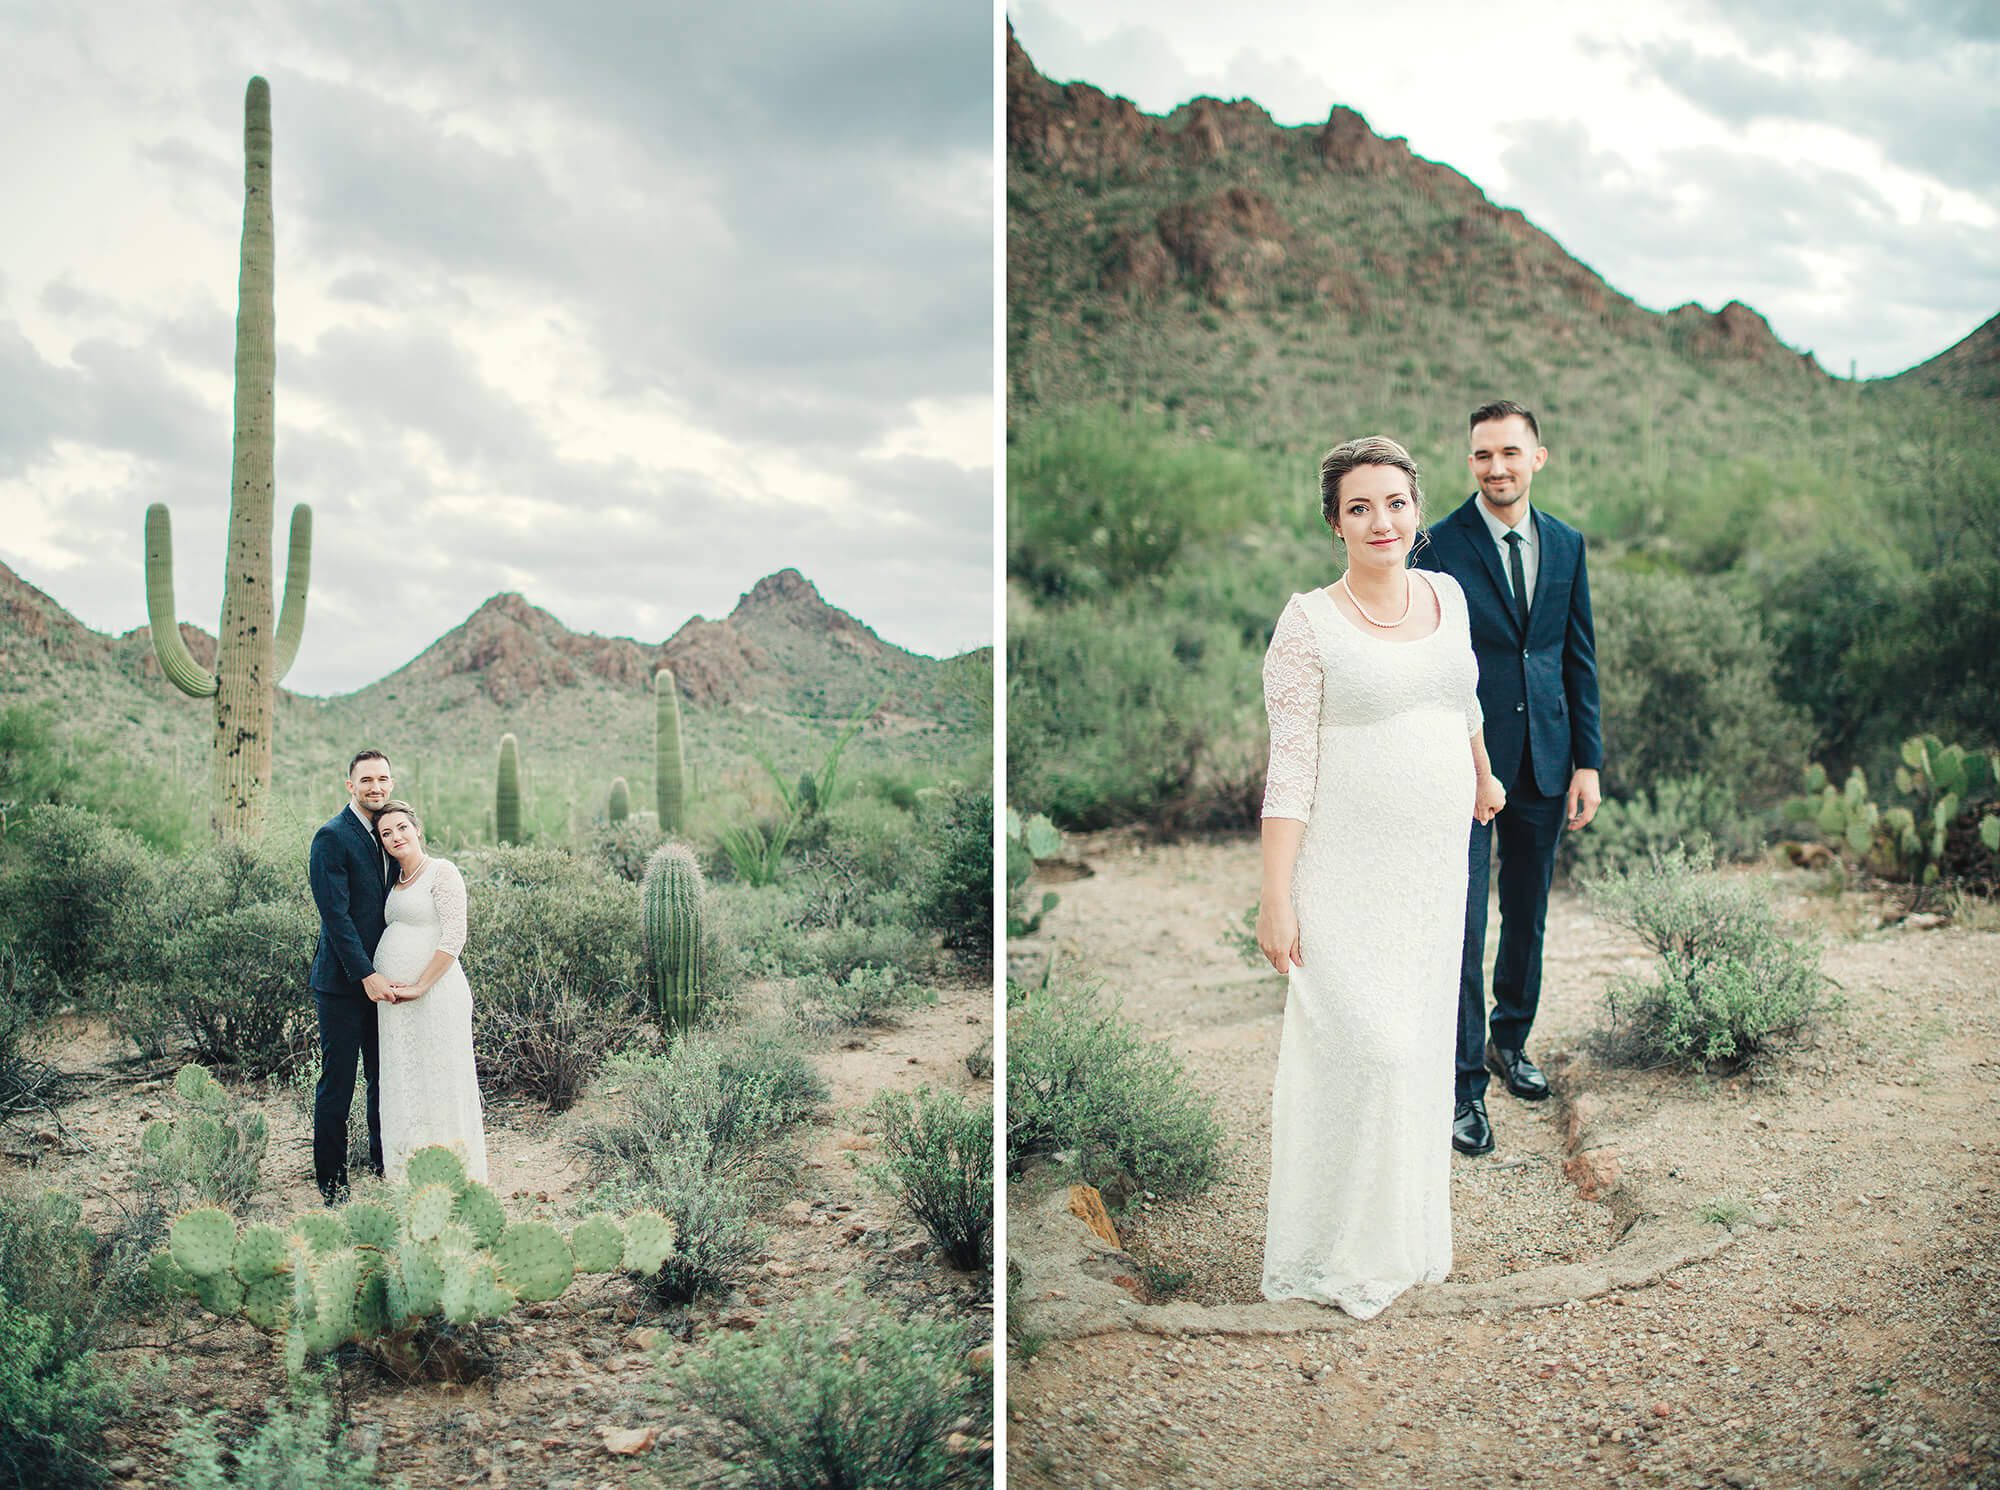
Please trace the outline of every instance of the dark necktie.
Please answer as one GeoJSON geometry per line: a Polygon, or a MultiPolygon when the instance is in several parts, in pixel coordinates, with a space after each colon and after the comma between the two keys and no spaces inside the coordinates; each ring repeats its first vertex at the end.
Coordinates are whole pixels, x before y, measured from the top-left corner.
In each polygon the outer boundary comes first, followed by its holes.
{"type": "Polygon", "coordinates": [[[1509,532],[1504,537],[1509,550],[1509,565],[1515,611],[1524,636],[1528,625],[1527,590],[1523,562],[1521,556],[1521,538],[1518,532],[1509,532]]]}

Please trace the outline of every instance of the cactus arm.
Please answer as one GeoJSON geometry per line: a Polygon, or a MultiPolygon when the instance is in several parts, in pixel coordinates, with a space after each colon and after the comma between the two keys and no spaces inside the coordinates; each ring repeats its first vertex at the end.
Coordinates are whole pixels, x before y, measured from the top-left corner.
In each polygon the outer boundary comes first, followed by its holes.
{"type": "Polygon", "coordinates": [[[312,530],[312,512],[308,504],[296,505],[291,518],[285,586],[276,636],[273,675],[275,681],[281,681],[293,665],[301,643],[306,613],[311,562],[312,530]]]}
{"type": "Polygon", "coordinates": [[[155,654],[166,677],[185,695],[197,698],[213,696],[219,687],[217,678],[195,662],[180,634],[176,615],[170,514],[165,504],[154,503],[146,510],[144,556],[149,623],[155,654]]]}

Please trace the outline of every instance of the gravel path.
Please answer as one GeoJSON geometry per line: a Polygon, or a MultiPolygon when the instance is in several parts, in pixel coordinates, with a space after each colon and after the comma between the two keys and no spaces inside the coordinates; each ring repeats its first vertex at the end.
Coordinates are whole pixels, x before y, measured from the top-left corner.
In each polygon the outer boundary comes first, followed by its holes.
{"type": "MultiPolygon", "coordinates": [[[[1788,908],[1829,930],[1826,964],[1849,1006],[1818,1048],[1789,1056],[1767,1075],[1707,1081],[1577,1065],[1601,1111],[1595,1126],[1618,1149],[1631,1203],[1658,1216],[1722,1215],[1740,1221],[1736,1244],[1645,1289],[1499,1316],[1426,1317],[1395,1309],[1355,1330],[1264,1339],[1109,1334],[1010,1355],[1009,1483],[1022,1486],[1860,1485],[2000,1486],[2000,1141],[1979,1125],[2000,1060],[2000,936],[1988,931],[1876,931],[1868,902],[1814,895],[1805,876],[1760,871],[1788,908]]],[[[1067,884],[1042,936],[1066,967],[1100,976],[1144,1027],[1171,1040],[1217,1105],[1237,1146],[1229,1178],[1198,1201],[1146,1207],[1120,1223],[1136,1259],[1189,1277],[1176,1296],[1210,1303],[1255,1299],[1261,1254],[1270,1079],[1282,990],[1218,944],[1223,922],[1255,893],[1257,845],[1248,840],[1149,847],[1098,839],[1077,846],[1096,874],[1067,884]]],[[[1454,1162],[1454,1279],[1482,1279],[1600,1251],[1614,1236],[1609,1207],[1582,1202],[1562,1177],[1554,1104],[1533,1108],[1495,1092],[1496,1155],[1454,1162]]],[[[1547,986],[1532,1052],[1545,1062],[1583,1044],[1610,974],[1645,962],[1640,950],[1560,891],[1550,913],[1547,986]]]]}

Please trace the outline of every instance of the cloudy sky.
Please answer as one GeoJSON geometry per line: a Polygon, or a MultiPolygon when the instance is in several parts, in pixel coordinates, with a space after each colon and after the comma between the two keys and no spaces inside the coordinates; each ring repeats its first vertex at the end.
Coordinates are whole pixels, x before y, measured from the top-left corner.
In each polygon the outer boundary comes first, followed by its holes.
{"type": "Polygon", "coordinates": [[[1695,300],[1713,310],[1736,298],[1765,313],[1779,336],[1837,374],[1890,375],[1944,350],[2000,310],[2000,3],[1990,0],[1690,0],[1606,7],[1597,0],[1529,0],[1500,8],[1475,0],[1307,4],[1265,0],[1021,0],[1007,6],[1017,37],[1046,76],[1090,82],[1158,114],[1193,96],[1254,97],[1284,125],[1322,122],[1335,101],[1360,110],[1378,134],[1405,136],[1416,153],[1462,170],[1496,202],[1518,208],[1619,289],[1655,310],[1695,300]]]}
{"type": "Polygon", "coordinates": [[[306,640],[287,686],[321,694],[357,688],[401,664],[499,590],[518,590],[573,628],[661,641],[692,614],[721,617],[760,576],[791,565],[892,642],[938,656],[992,641],[993,32],[985,7],[911,0],[699,5],[634,0],[245,4],[238,0],[119,0],[79,7],[2,3],[0,311],[0,558],[100,631],[144,624],[141,522],[151,500],[172,507],[180,618],[215,629],[230,480],[233,328],[242,202],[242,98],[253,72],[272,83],[277,259],[278,532],[297,501],[313,505],[317,531],[306,640]]]}

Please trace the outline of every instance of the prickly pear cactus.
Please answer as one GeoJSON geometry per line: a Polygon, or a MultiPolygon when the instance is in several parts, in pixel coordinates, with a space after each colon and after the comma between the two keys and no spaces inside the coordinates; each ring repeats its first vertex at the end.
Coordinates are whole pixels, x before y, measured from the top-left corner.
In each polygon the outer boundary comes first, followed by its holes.
{"type": "Polygon", "coordinates": [[[188,1063],[176,1075],[169,1103],[174,1115],[148,1124],[141,1134],[138,1177],[167,1206],[178,1209],[200,1199],[228,1209],[240,1209],[256,1190],[261,1161],[268,1147],[268,1125],[260,1112],[242,1110],[226,1089],[202,1066],[188,1063]]]}
{"type": "Polygon", "coordinates": [[[656,1211],[641,1211],[622,1224],[606,1214],[588,1218],[568,1237],[540,1220],[509,1224],[489,1188],[468,1180],[454,1154],[437,1147],[412,1156],[410,1170],[421,1178],[397,1192],[392,1206],[358,1201],[334,1212],[316,1211],[300,1217],[285,1230],[257,1223],[238,1228],[226,1211],[198,1206],[175,1219],[166,1245],[149,1260],[153,1285],[168,1296],[191,1296],[217,1316],[239,1316],[282,1339],[287,1369],[294,1374],[347,1340],[376,1345],[395,1355],[406,1355],[410,1334],[433,1317],[464,1325],[505,1315],[518,1303],[557,1299],[579,1271],[657,1273],[675,1248],[674,1224],[656,1211]]]}
{"type": "Polygon", "coordinates": [[[655,851],[649,860],[642,887],[644,954],[649,972],[656,1018],[664,1032],[671,1033],[691,1027],[698,1019],[701,1007],[701,952],[703,940],[704,885],[698,862],[688,847],[672,842],[655,851]]]}
{"type": "Polygon", "coordinates": [[[1912,801],[1882,809],[1871,799],[1865,774],[1857,767],[1838,791],[1817,764],[1808,766],[1805,777],[1806,796],[1786,802],[1783,813],[1791,821],[1812,824],[1855,861],[1885,878],[1911,885],[1914,903],[1944,878],[1948,860],[1954,874],[1967,872],[1967,856],[1977,860],[1974,840],[1990,854],[2000,853],[2000,789],[2000,754],[1970,752],[1930,735],[1904,741],[1894,779],[1897,790],[1912,801]]]}

